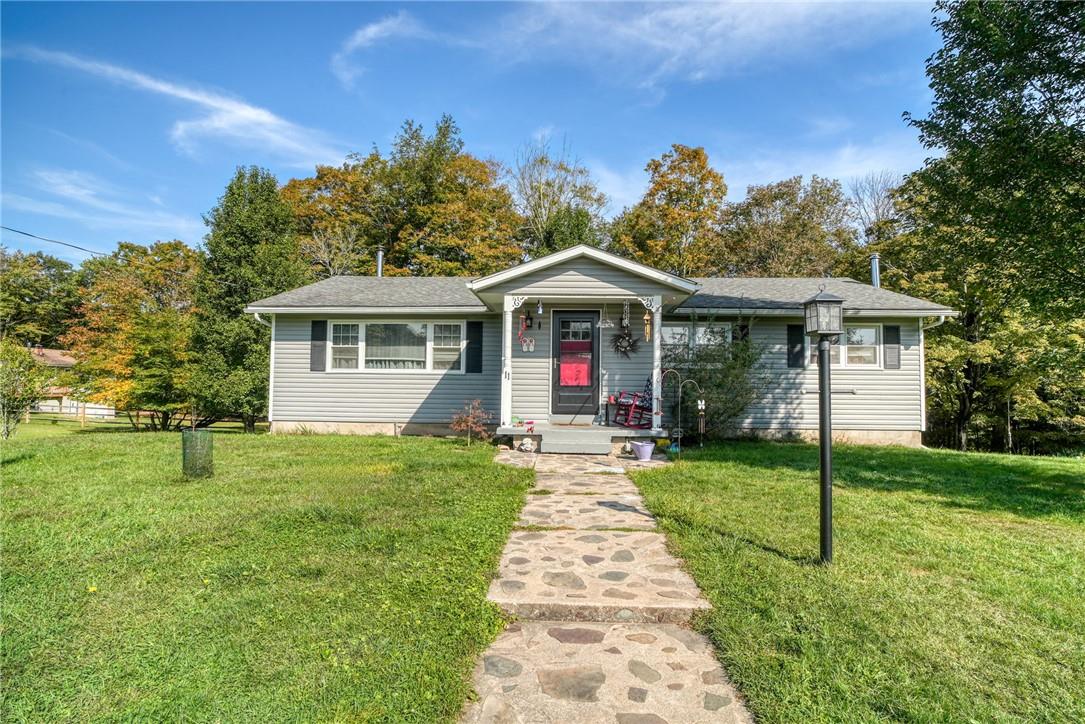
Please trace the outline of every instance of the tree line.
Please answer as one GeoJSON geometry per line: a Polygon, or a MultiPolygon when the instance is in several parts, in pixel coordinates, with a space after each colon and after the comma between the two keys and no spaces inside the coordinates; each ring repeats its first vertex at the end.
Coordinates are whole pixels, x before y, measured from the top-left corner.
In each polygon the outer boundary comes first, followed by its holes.
{"type": "Polygon", "coordinates": [[[867,256],[875,250],[884,258],[883,286],[950,305],[962,314],[927,333],[930,443],[968,449],[1056,451],[1081,447],[1085,438],[1085,293],[1081,264],[1085,254],[1085,62],[1085,12],[1081,4],[938,3],[933,20],[945,43],[926,64],[936,101],[926,118],[905,117],[936,156],[901,179],[885,172],[849,181],[797,177],[749,188],[741,201],[728,201],[725,177],[700,147],[675,144],[646,164],[647,187],[640,201],[607,219],[608,201],[586,167],[565,146],[525,145],[510,168],[468,152],[453,118],[443,117],[431,131],[406,121],[386,153],[375,147],[281,185],[268,170],[240,167],[205,220],[209,231],[200,250],[171,240],[150,245],[120,244],[113,255],[87,260],[78,269],[46,254],[3,253],[0,257],[0,334],[13,340],[71,348],[78,358],[79,383],[90,399],[153,412],[153,425],[164,428],[236,416],[251,430],[266,412],[269,329],[241,311],[248,302],[321,278],[342,274],[374,274],[380,248],[386,275],[482,275],[576,244],[594,245],[683,276],[868,276],[867,256]]]}

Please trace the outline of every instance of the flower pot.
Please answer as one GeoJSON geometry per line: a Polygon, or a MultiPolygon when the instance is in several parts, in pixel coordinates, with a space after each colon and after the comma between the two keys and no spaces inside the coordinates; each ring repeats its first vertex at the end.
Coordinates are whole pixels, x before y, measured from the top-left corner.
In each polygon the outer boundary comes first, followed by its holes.
{"type": "Polygon", "coordinates": [[[655,447],[655,441],[636,441],[630,442],[636,457],[639,461],[650,461],[655,447]]]}

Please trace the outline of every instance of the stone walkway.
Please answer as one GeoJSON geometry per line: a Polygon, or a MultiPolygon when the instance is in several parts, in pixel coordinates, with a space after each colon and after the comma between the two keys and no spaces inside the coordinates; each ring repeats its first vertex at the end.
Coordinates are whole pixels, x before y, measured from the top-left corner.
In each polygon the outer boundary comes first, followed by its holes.
{"type": "Polygon", "coordinates": [[[462,720],[469,724],[605,722],[623,724],[660,724],[684,722],[748,722],[753,721],[714,656],[710,642],[685,626],[696,611],[710,608],[695,584],[666,549],[665,540],[625,471],[628,462],[609,456],[524,454],[510,451],[499,454],[499,462],[536,469],[536,482],[502,556],[498,577],[491,584],[489,598],[517,618],[484,654],[472,678],[479,698],[466,711],[462,720]]]}

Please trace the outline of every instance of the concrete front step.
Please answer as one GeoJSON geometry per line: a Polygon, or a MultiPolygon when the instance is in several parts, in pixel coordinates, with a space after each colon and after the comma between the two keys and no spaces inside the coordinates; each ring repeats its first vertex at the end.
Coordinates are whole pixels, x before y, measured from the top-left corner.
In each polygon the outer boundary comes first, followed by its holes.
{"type": "Polygon", "coordinates": [[[616,529],[621,530],[652,530],[656,528],[654,516],[644,507],[641,497],[635,493],[620,495],[547,494],[529,495],[517,525],[586,530],[616,529]]]}
{"type": "Polygon", "coordinates": [[[544,435],[540,444],[540,452],[550,454],[575,454],[608,455],[612,452],[612,445],[610,441],[600,441],[580,440],[573,438],[565,440],[554,440],[544,435]]]}
{"type": "Polygon", "coordinates": [[[661,624],[522,622],[511,624],[485,654],[476,667],[472,681],[480,697],[465,712],[463,721],[472,724],[506,724],[510,722],[640,724],[721,722],[738,724],[753,721],[714,656],[709,642],[700,635],[678,626],[661,624]]]}
{"type": "Polygon", "coordinates": [[[488,598],[509,614],[529,620],[686,623],[696,611],[710,608],[693,581],[666,550],[664,537],[660,533],[568,530],[515,531],[510,537],[503,554],[497,579],[491,583],[488,598]]]}

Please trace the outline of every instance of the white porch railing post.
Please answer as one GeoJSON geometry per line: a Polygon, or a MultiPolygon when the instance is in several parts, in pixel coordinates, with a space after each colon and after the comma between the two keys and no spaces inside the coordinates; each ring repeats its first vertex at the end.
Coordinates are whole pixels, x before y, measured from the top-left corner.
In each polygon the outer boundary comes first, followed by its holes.
{"type": "Polygon", "coordinates": [[[652,312],[652,333],[653,355],[652,378],[652,433],[657,434],[662,433],[662,416],[661,412],[662,392],[662,328],[662,298],[659,294],[653,297],[642,299],[643,305],[652,312]]]}
{"type": "Polygon", "coordinates": [[[510,426],[512,421],[512,335],[513,312],[523,304],[527,297],[505,295],[503,302],[502,354],[501,397],[500,418],[500,426],[510,426]]]}

